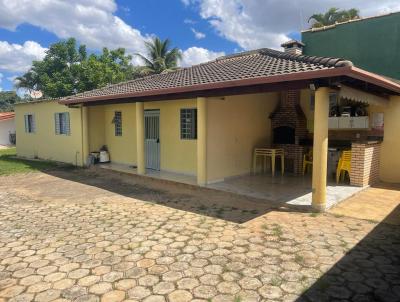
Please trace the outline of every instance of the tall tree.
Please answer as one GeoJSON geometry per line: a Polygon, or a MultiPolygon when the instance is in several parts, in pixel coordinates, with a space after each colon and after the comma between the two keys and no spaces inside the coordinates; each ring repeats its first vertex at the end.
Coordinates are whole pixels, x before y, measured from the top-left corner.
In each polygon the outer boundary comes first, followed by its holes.
{"type": "Polygon", "coordinates": [[[178,68],[177,64],[179,59],[181,59],[181,52],[177,47],[170,49],[170,45],[171,43],[169,39],[162,40],[158,37],[154,37],[150,42],[145,43],[147,50],[146,55],[136,54],[144,63],[144,67],[141,73],[148,74],[158,74],[174,70],[178,68]]]}
{"type": "Polygon", "coordinates": [[[85,45],[78,46],[75,39],[71,38],[67,40],[55,43],[47,50],[46,55],[42,61],[34,61],[30,70],[25,74],[17,79],[17,87],[32,90],[40,90],[45,98],[54,98],[61,97],[84,91],[102,87],[108,84],[112,84],[133,78],[137,73],[131,63],[132,56],[126,54],[123,48],[112,50],[104,48],[100,54],[87,54],[85,45]]]}
{"type": "Polygon", "coordinates": [[[313,21],[312,26],[312,28],[317,28],[325,26],[334,25],[332,24],[344,22],[351,20],[358,19],[360,18],[359,12],[358,10],[354,8],[347,10],[340,10],[337,8],[330,8],[327,12],[323,13],[314,14],[309,18],[308,22],[313,21]]]}
{"type": "Polygon", "coordinates": [[[3,112],[14,111],[14,105],[22,100],[21,99],[21,98],[17,95],[15,91],[0,91],[0,112],[3,112]]]}

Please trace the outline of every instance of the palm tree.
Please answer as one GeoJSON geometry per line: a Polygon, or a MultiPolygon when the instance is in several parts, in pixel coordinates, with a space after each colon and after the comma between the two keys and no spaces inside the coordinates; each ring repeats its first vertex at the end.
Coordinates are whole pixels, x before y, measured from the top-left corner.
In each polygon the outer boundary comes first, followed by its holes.
{"type": "Polygon", "coordinates": [[[309,23],[312,19],[315,22],[312,24],[312,28],[318,28],[320,27],[332,25],[336,23],[345,22],[351,20],[358,19],[360,18],[358,10],[354,8],[347,10],[340,10],[337,8],[331,8],[325,13],[321,13],[312,15],[308,20],[309,23]]]}
{"type": "Polygon", "coordinates": [[[179,59],[181,59],[181,51],[177,48],[170,49],[170,41],[171,40],[167,39],[163,41],[157,37],[155,37],[150,41],[145,43],[147,50],[146,56],[139,54],[135,54],[143,60],[145,66],[142,71],[142,73],[147,74],[158,74],[174,70],[178,68],[177,64],[179,59]]]}
{"type": "Polygon", "coordinates": [[[37,80],[35,74],[31,70],[29,71],[23,75],[15,78],[15,86],[17,90],[20,89],[25,89],[28,91],[29,95],[37,88],[37,80]]]}

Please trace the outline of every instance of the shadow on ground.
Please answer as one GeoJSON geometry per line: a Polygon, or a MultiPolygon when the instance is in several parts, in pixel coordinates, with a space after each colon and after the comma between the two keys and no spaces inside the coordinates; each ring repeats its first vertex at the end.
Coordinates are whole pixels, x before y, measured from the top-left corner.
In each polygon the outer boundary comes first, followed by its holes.
{"type": "Polygon", "coordinates": [[[400,301],[400,227],[395,225],[389,224],[394,216],[400,215],[400,206],[397,206],[394,210],[365,237],[315,283],[303,293],[297,302],[308,301],[316,301],[320,302],[329,301],[386,302],[396,302],[400,301]]]}
{"type": "Polygon", "coordinates": [[[95,168],[87,169],[77,168],[73,170],[55,169],[47,169],[42,172],[57,177],[87,185],[97,187],[120,195],[158,204],[177,209],[226,220],[237,223],[243,223],[263,215],[273,210],[295,212],[308,212],[311,208],[304,206],[284,206],[280,203],[242,196],[236,194],[205,188],[203,188],[135,175],[127,175],[123,173],[95,168]]]}

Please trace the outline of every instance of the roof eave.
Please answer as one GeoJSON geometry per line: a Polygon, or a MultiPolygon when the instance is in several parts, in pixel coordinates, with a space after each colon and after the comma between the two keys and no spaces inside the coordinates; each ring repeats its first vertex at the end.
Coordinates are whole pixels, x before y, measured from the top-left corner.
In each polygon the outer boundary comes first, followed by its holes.
{"type": "Polygon", "coordinates": [[[383,88],[396,94],[400,94],[400,85],[381,76],[361,69],[353,66],[344,66],[335,68],[320,70],[294,73],[264,77],[229,81],[207,84],[196,85],[164,89],[152,90],[140,92],[109,95],[95,96],[83,98],[73,98],[61,100],[58,102],[61,104],[67,105],[87,103],[91,102],[130,98],[140,99],[140,97],[157,96],[173,94],[182,94],[190,92],[214,90],[219,89],[237,87],[243,87],[251,85],[273,84],[281,82],[292,82],[306,80],[314,80],[324,78],[345,76],[366,82],[383,88]]]}
{"type": "Polygon", "coordinates": [[[377,74],[369,72],[359,68],[352,66],[350,73],[346,76],[348,76],[355,79],[361,80],[374,85],[384,88],[393,92],[397,94],[400,94],[400,84],[397,83],[377,74]]]}
{"type": "Polygon", "coordinates": [[[127,98],[138,98],[146,96],[152,96],[183,93],[219,89],[234,87],[242,87],[251,85],[272,84],[282,82],[286,82],[308,80],[346,75],[350,72],[351,68],[350,66],[336,68],[312,71],[292,73],[288,74],[271,76],[229,81],[207,84],[196,85],[164,89],[153,90],[141,92],[110,95],[95,96],[83,98],[77,98],[75,99],[72,97],[68,99],[60,100],[59,103],[65,105],[76,104],[107,100],[127,98]]]}

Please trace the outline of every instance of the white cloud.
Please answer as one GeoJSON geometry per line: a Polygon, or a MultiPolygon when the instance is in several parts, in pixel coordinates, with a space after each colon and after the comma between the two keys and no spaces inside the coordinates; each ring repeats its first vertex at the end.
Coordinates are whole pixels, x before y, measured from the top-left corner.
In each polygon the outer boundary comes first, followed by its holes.
{"type": "Polygon", "coordinates": [[[183,22],[186,24],[196,24],[197,22],[191,19],[186,18],[186,20],[185,18],[183,22]]]}
{"type": "MultiPolygon", "coordinates": [[[[0,73],[0,84],[1,86],[2,78],[3,80],[3,75],[4,74],[0,73]]],[[[0,86],[0,92],[2,91],[2,87],[0,86]]]]}
{"type": "Polygon", "coordinates": [[[182,59],[180,63],[181,66],[189,66],[209,61],[213,60],[221,56],[223,56],[226,54],[223,52],[217,52],[211,51],[207,49],[199,47],[191,47],[182,52],[182,59]]]}
{"type": "MultiPolygon", "coordinates": [[[[82,43],[87,45],[89,49],[100,49],[104,47],[114,48],[123,47],[131,54],[138,52],[142,53],[146,51],[144,44],[151,36],[142,33],[125,22],[114,13],[118,10],[115,0],[38,0],[34,1],[28,0],[0,0],[0,27],[15,31],[20,24],[27,23],[54,33],[57,37],[65,39],[73,36],[82,43]]],[[[5,41],[0,42],[0,70],[19,73],[27,71],[31,65],[31,61],[43,58],[46,49],[32,41],[27,41],[22,45],[9,43],[5,41]]],[[[213,59],[224,54],[223,52],[215,52],[199,47],[192,47],[183,51],[182,65],[186,66],[199,63],[213,59]]],[[[204,38],[205,34],[192,29],[198,39],[204,38]]],[[[141,63],[138,57],[134,57],[133,62],[137,64],[141,63]]],[[[196,22],[191,20],[191,24],[196,22]]]]}
{"type": "Polygon", "coordinates": [[[27,41],[23,44],[11,44],[5,41],[0,41],[0,70],[15,72],[23,72],[27,71],[30,67],[33,60],[38,60],[42,59],[45,55],[46,49],[36,42],[32,41],[27,41]]]}
{"type": "Polygon", "coordinates": [[[191,0],[181,0],[182,3],[186,6],[188,6],[191,2],[191,0]]]}
{"type": "Polygon", "coordinates": [[[65,38],[74,37],[92,49],[99,49],[105,46],[110,48],[123,47],[132,52],[140,52],[144,51],[144,42],[149,36],[142,35],[140,31],[130,26],[114,14],[117,10],[117,6],[114,0],[71,0],[67,1],[59,0],[38,0],[34,1],[28,0],[11,1],[7,0],[0,0],[0,27],[12,30],[16,30],[17,26],[24,23],[28,23],[46,30],[55,34],[61,38],[65,38]]]}
{"type": "Polygon", "coordinates": [[[191,28],[191,30],[194,34],[196,39],[204,39],[206,36],[207,35],[203,33],[194,29],[195,28],[191,28]]]}
{"type": "Polygon", "coordinates": [[[231,41],[236,42],[242,49],[251,49],[265,47],[280,48],[280,44],[288,39],[288,34],[309,27],[307,20],[312,14],[325,11],[331,7],[337,7],[345,9],[354,7],[360,9],[362,16],[368,16],[396,11],[400,10],[400,2],[396,0],[326,0],[322,1],[308,0],[195,0],[181,0],[188,5],[193,5],[197,7],[201,17],[209,22],[220,35],[231,41]]]}

